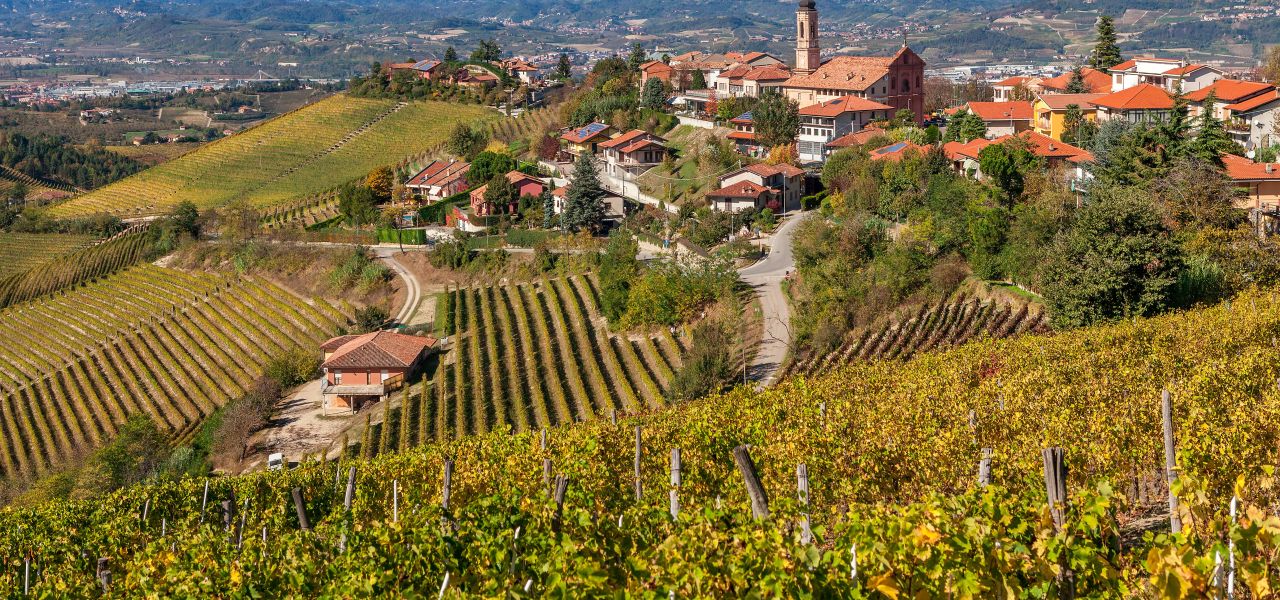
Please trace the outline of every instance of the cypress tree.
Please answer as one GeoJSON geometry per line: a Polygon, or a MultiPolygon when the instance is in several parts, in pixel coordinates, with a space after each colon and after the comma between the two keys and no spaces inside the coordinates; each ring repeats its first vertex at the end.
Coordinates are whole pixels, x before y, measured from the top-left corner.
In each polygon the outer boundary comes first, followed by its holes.
{"type": "Polygon", "coordinates": [[[364,430],[362,434],[360,445],[360,457],[366,460],[373,457],[372,438],[372,431],[371,414],[367,414],[365,424],[364,430]]]}
{"type": "Polygon", "coordinates": [[[384,403],[383,419],[380,431],[378,450],[378,455],[391,450],[391,420],[390,401],[388,398],[384,403]]]}
{"type": "Polygon", "coordinates": [[[543,229],[551,229],[555,227],[556,217],[554,210],[554,199],[550,190],[544,190],[541,197],[542,201],[543,215],[543,229]]]}
{"type": "Polygon", "coordinates": [[[416,413],[420,413],[419,409],[415,407],[417,403],[417,397],[412,392],[412,390],[406,387],[404,395],[404,400],[400,409],[399,424],[399,430],[397,438],[397,447],[400,452],[407,450],[410,446],[410,428],[411,418],[416,413]]]}
{"type": "Polygon", "coordinates": [[[434,412],[434,406],[432,400],[432,395],[433,387],[428,380],[424,377],[421,383],[420,396],[420,404],[418,418],[418,431],[416,445],[421,445],[427,442],[429,430],[429,423],[433,421],[434,412]]]}

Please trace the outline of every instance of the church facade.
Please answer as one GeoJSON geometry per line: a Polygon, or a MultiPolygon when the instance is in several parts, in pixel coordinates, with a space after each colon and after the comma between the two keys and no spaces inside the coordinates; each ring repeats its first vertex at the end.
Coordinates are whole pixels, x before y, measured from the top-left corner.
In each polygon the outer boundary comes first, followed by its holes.
{"type": "Polygon", "coordinates": [[[781,87],[785,95],[804,107],[849,96],[853,96],[893,107],[894,111],[905,109],[912,111],[918,124],[924,118],[924,78],[925,62],[905,44],[891,57],[837,56],[822,62],[819,38],[818,12],[814,0],[800,0],[797,12],[797,39],[795,65],[792,76],[781,87]]]}

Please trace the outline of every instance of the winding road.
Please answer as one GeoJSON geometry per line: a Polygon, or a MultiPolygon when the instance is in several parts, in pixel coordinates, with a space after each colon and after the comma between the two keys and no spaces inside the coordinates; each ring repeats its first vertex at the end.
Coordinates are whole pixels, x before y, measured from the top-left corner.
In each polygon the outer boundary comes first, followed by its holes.
{"type": "Polygon", "coordinates": [[[790,310],[788,300],[781,287],[782,282],[795,265],[792,249],[792,240],[795,228],[807,217],[808,213],[800,213],[787,219],[773,235],[770,241],[770,252],[763,260],[739,270],[740,278],[755,290],[760,299],[761,311],[764,324],[761,341],[756,354],[748,368],[748,378],[756,383],[759,389],[773,384],[777,373],[790,348],[791,341],[790,310]]]}
{"type": "Polygon", "coordinates": [[[400,325],[407,325],[415,314],[421,301],[421,284],[414,275],[394,258],[394,254],[399,250],[395,247],[373,246],[372,250],[376,257],[384,262],[404,280],[406,289],[406,296],[405,301],[399,312],[394,317],[395,322],[400,325]]]}

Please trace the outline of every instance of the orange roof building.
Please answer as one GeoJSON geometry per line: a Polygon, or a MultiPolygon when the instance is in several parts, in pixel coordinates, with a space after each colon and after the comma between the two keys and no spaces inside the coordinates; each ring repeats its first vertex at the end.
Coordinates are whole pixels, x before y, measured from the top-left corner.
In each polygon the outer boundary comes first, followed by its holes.
{"type": "Polygon", "coordinates": [[[986,125],[988,134],[993,136],[1008,135],[1028,130],[1032,127],[1033,109],[1031,101],[1007,101],[1005,102],[969,102],[965,105],[969,111],[983,120],[986,125]]]}
{"type": "MultiPolygon", "coordinates": [[[[1280,208],[1280,163],[1256,163],[1247,158],[1228,154],[1222,156],[1225,172],[1244,193],[1236,202],[1237,207],[1261,213],[1270,213],[1269,218],[1264,220],[1270,234],[1280,230],[1280,225],[1277,221],[1280,217],[1277,213],[1280,208]]],[[[1264,224],[1263,219],[1256,219],[1260,226],[1264,224]]]]}
{"type": "Polygon", "coordinates": [[[403,385],[406,379],[420,368],[425,358],[438,343],[434,337],[407,335],[386,331],[376,331],[360,335],[348,335],[331,338],[321,345],[324,358],[321,366],[325,376],[322,385],[323,405],[325,409],[334,408],[357,410],[366,403],[383,398],[391,391],[403,385]]]}
{"type": "Polygon", "coordinates": [[[855,95],[848,95],[803,107],[799,111],[801,125],[797,139],[797,148],[800,161],[805,163],[824,162],[832,150],[826,144],[845,135],[858,132],[872,123],[891,119],[894,107],[855,95]]]}
{"type": "Polygon", "coordinates": [[[894,112],[905,109],[913,111],[918,123],[924,116],[923,77],[925,62],[908,47],[904,46],[891,57],[836,56],[823,63],[810,73],[798,73],[787,80],[782,86],[784,93],[802,107],[852,95],[890,106],[894,112]]]}
{"type": "Polygon", "coordinates": [[[1174,98],[1162,88],[1151,84],[1141,84],[1095,98],[1090,102],[1097,107],[1099,121],[1120,118],[1136,122],[1145,122],[1162,121],[1168,119],[1174,105],[1174,98]]]}
{"type": "MultiPolygon", "coordinates": [[[[1108,93],[1112,91],[1112,77],[1106,73],[1087,67],[1082,67],[1081,74],[1086,87],[1090,93],[1108,93]]],[[[1039,86],[1042,93],[1066,93],[1066,92],[1074,73],[1070,71],[1061,75],[1040,81],[1039,86]]]]}

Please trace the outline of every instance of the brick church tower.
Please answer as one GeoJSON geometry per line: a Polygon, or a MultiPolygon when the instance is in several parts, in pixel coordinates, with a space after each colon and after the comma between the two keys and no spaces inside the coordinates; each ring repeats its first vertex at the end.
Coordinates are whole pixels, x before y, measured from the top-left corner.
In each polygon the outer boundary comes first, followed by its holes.
{"type": "Polygon", "coordinates": [[[821,65],[820,50],[818,38],[818,13],[816,9],[814,0],[800,0],[797,12],[797,41],[795,66],[794,73],[802,75],[813,73],[821,65]]]}

